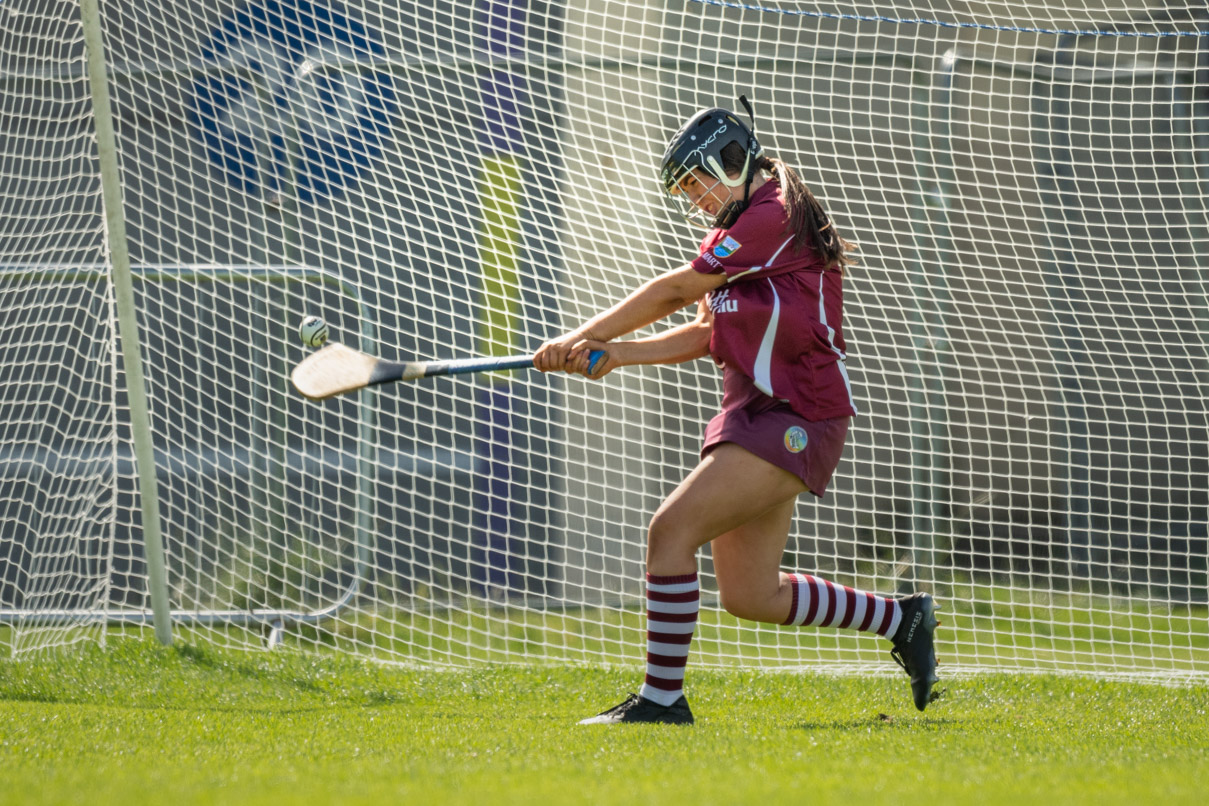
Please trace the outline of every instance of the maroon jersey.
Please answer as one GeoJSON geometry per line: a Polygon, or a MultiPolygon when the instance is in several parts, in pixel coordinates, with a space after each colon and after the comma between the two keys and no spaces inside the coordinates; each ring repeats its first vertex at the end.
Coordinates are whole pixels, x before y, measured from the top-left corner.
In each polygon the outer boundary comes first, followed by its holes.
{"type": "Polygon", "coordinates": [[[724,368],[724,412],[765,400],[784,401],[810,422],[856,414],[845,363],[845,346],[842,334],[842,273],[836,268],[826,269],[819,255],[809,246],[794,254],[782,193],[777,182],[768,181],[752,194],[749,206],[729,230],[714,229],[701,241],[700,254],[690,265],[700,273],[725,273],[728,281],[708,295],[714,322],[709,349],[716,362],[724,368]]]}

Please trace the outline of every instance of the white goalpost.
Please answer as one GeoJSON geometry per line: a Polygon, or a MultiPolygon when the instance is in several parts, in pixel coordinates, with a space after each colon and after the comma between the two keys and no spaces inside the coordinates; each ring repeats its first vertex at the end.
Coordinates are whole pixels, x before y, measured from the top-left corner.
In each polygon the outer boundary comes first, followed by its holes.
{"type": "MultiPolygon", "coordinates": [[[[859,414],[827,498],[800,502],[784,567],[883,594],[927,589],[947,604],[939,651],[946,671],[1043,671],[1180,682],[1209,680],[1209,15],[1202,3],[1110,0],[889,4],[691,0],[222,0],[0,0],[0,651],[19,654],[141,632],[252,649],[285,644],[434,666],[482,663],[640,663],[644,644],[642,581],[646,521],[695,462],[704,425],[719,403],[721,374],[711,361],[622,370],[597,383],[525,370],[422,379],[315,403],[291,390],[288,370],[308,353],[296,330],[305,315],[323,316],[337,342],[395,361],[523,354],[592,315],[657,273],[692,258],[699,236],[663,207],[656,172],[667,138],[693,111],[750,97],[764,148],[797,168],[860,252],[846,279],[845,329],[859,414]]],[[[880,642],[833,631],[750,625],[719,609],[708,548],[701,553],[703,608],[692,660],[704,666],[894,671],[880,642]]]]}

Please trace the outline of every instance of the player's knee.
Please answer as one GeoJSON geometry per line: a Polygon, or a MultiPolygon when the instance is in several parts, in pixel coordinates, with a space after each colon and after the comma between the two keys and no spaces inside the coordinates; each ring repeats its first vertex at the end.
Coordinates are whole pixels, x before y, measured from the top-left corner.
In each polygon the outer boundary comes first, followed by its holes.
{"type": "Polygon", "coordinates": [[[695,556],[696,545],[691,534],[685,529],[683,523],[670,512],[661,509],[653,516],[648,527],[647,540],[647,549],[648,565],[661,565],[668,561],[683,562],[685,558],[695,556]]]}
{"type": "Polygon", "coordinates": [[[720,586],[719,593],[719,603],[724,610],[735,617],[746,620],[763,620],[757,617],[759,610],[755,607],[752,598],[747,591],[729,589],[720,586]]]}
{"type": "Polygon", "coordinates": [[[754,584],[749,580],[735,580],[722,575],[718,577],[719,591],[719,603],[729,614],[744,620],[765,623],[782,623],[785,614],[781,611],[784,606],[778,603],[777,591],[758,584],[754,584]]]}
{"type": "Polygon", "coordinates": [[[679,530],[675,518],[667,510],[660,508],[649,521],[647,536],[649,546],[667,547],[677,542],[679,530]]]}

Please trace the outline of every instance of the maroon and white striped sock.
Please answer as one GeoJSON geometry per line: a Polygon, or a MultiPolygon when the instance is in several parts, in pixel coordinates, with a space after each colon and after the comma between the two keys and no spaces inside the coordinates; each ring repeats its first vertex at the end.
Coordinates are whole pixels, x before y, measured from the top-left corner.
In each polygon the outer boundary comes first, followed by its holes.
{"type": "Polygon", "coordinates": [[[700,601],[700,588],[697,573],[678,576],[658,576],[647,573],[646,577],[647,589],[647,670],[640,696],[668,707],[683,695],[683,680],[690,646],[697,621],[700,601]]]}
{"type": "Polygon", "coordinates": [[[871,631],[888,638],[893,636],[901,620],[901,608],[897,601],[836,584],[816,577],[800,574],[788,574],[793,596],[789,615],[783,624],[791,626],[816,626],[871,631]]]}

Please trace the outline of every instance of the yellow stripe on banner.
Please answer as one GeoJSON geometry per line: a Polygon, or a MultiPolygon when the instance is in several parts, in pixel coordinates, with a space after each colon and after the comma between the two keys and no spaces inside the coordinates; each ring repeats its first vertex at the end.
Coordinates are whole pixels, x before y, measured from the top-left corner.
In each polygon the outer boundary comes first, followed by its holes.
{"type": "Polygon", "coordinates": [[[481,214],[478,249],[482,280],[480,305],[482,310],[478,325],[479,353],[486,355],[507,355],[517,351],[520,340],[519,326],[522,309],[519,279],[519,269],[521,245],[520,210],[523,194],[519,156],[509,155],[484,159],[478,185],[481,214]]]}

